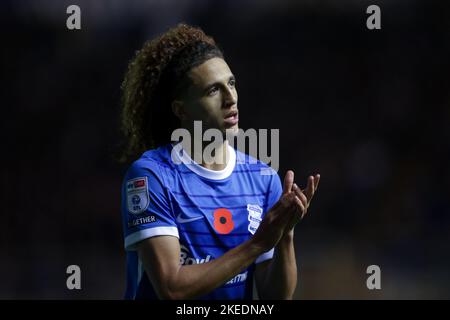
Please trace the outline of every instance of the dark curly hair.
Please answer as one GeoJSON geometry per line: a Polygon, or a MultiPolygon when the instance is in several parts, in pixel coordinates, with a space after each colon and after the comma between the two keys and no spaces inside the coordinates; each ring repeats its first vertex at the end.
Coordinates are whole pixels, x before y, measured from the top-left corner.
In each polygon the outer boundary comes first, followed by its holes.
{"type": "Polygon", "coordinates": [[[188,85],[186,74],[191,69],[214,57],[224,58],[222,50],[217,46],[213,38],[206,35],[201,29],[184,24],[179,24],[157,38],[146,42],[141,50],[139,50],[129,64],[122,86],[122,101],[121,128],[125,138],[126,144],[120,160],[124,162],[132,161],[139,157],[145,151],[170,142],[170,137],[173,130],[180,127],[180,122],[171,109],[171,103],[188,85]]]}

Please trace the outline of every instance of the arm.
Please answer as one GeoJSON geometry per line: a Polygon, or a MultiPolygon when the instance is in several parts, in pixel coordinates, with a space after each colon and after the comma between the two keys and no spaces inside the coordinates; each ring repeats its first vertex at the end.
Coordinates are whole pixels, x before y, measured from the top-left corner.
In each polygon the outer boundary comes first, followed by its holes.
{"type": "Polygon", "coordinates": [[[263,252],[261,247],[257,245],[254,241],[250,240],[231,250],[219,258],[202,264],[186,265],[180,265],[180,245],[177,238],[169,236],[161,236],[147,239],[141,242],[138,246],[138,252],[148,276],[156,291],[159,297],[163,299],[191,299],[209,292],[221,285],[247,267],[263,252]]]}
{"type": "Polygon", "coordinates": [[[285,228],[291,220],[294,213],[292,206],[292,196],[282,199],[270,210],[253,237],[220,257],[206,263],[191,265],[180,265],[180,245],[177,237],[167,236],[152,237],[139,242],[137,246],[139,256],[143,264],[149,278],[159,297],[163,299],[191,299],[206,294],[224,283],[254,262],[258,256],[274,247],[283,235],[285,228]]]}
{"type": "Polygon", "coordinates": [[[293,238],[293,233],[289,233],[289,234],[282,237],[282,238],[275,248],[274,254],[273,258],[257,265],[255,269],[255,279],[259,295],[261,299],[279,299],[288,300],[292,299],[297,283],[297,269],[293,238]]]}
{"type": "Polygon", "coordinates": [[[308,184],[304,194],[293,182],[294,175],[288,172],[284,182],[284,196],[292,191],[301,202],[299,205],[301,211],[298,215],[294,215],[292,220],[281,239],[275,247],[274,257],[270,260],[256,266],[255,277],[257,288],[261,299],[292,299],[297,283],[297,269],[294,245],[294,226],[303,218],[307,211],[310,202],[318,186],[320,176],[313,177],[309,177],[308,184]]]}

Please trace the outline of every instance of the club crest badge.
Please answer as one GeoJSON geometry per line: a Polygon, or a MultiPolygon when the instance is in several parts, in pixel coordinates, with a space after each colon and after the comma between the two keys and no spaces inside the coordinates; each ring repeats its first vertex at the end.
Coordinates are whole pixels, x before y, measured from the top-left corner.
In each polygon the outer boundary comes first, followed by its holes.
{"type": "Polygon", "coordinates": [[[140,178],[135,178],[127,181],[126,186],[127,199],[127,203],[128,211],[132,214],[139,214],[145,211],[149,204],[149,197],[148,190],[147,177],[138,177],[140,178]]]}
{"type": "Polygon", "coordinates": [[[247,204],[248,218],[249,223],[248,228],[249,232],[253,234],[255,234],[255,233],[259,226],[262,220],[262,215],[263,211],[261,207],[259,205],[253,204],[247,204]]]}

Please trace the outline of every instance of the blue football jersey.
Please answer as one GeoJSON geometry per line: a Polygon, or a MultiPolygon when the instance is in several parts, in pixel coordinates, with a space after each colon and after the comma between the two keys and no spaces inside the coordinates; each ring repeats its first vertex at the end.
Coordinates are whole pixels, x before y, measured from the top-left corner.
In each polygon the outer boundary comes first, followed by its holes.
{"type": "MultiPolygon", "coordinates": [[[[181,247],[180,264],[184,265],[206,263],[221,256],[229,250],[239,245],[252,237],[266,213],[279,199],[282,193],[281,181],[277,173],[267,165],[229,146],[229,160],[225,168],[220,171],[209,170],[192,161],[180,144],[170,144],[146,152],[130,166],[125,176],[122,189],[122,216],[125,248],[127,253],[127,280],[126,299],[158,299],[136,251],[136,244],[147,238],[163,235],[177,237],[181,247]]],[[[250,266],[210,293],[197,299],[253,299],[253,272],[256,264],[272,258],[273,249],[262,255],[250,266]]]]}

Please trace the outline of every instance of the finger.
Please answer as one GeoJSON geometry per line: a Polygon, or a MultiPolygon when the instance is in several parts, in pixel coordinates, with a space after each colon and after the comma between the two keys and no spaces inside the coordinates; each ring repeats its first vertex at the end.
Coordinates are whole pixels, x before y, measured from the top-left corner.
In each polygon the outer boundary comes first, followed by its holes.
{"type": "Polygon", "coordinates": [[[285,206],[282,211],[284,216],[289,217],[291,217],[288,219],[293,219],[293,217],[299,209],[298,208],[298,204],[296,199],[295,193],[292,192],[288,194],[282,197],[285,198],[285,202],[284,206],[285,206]]]}
{"type": "Polygon", "coordinates": [[[294,173],[292,170],[288,170],[286,173],[284,180],[284,184],[283,191],[284,194],[291,192],[292,187],[294,179],[294,173]]]}
{"type": "Polygon", "coordinates": [[[306,211],[305,207],[300,199],[296,196],[295,199],[295,201],[300,210],[300,219],[302,219],[306,212],[306,211]]]}
{"type": "Polygon", "coordinates": [[[294,183],[293,188],[292,190],[294,191],[296,195],[302,202],[305,208],[308,208],[308,200],[307,198],[300,188],[294,183]]]}
{"type": "Polygon", "coordinates": [[[314,177],[310,176],[308,178],[307,184],[307,188],[306,186],[305,192],[304,192],[308,200],[308,202],[311,201],[312,198],[314,194],[314,177]]]}
{"type": "Polygon", "coordinates": [[[314,191],[316,191],[318,187],[320,180],[320,174],[318,174],[315,176],[314,183],[314,191]]]}

